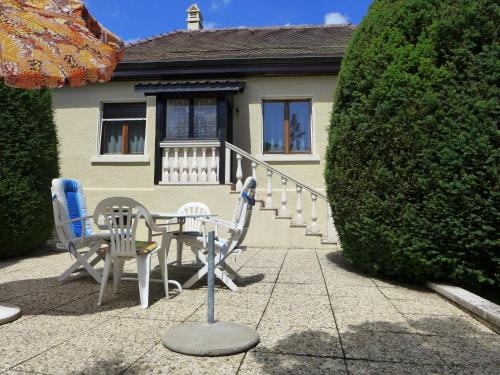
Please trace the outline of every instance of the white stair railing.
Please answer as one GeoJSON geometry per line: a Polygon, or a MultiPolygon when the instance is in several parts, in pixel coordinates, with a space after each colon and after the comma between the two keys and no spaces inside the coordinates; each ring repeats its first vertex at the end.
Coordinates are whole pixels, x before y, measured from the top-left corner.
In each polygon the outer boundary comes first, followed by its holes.
{"type": "Polygon", "coordinates": [[[320,235],[320,228],[318,222],[318,214],[317,201],[319,197],[327,206],[325,222],[326,230],[326,239],[330,242],[338,243],[338,238],[327,196],[286,174],[276,169],[270,165],[260,160],[243,150],[229,143],[225,143],[226,150],[230,150],[226,154],[226,171],[230,170],[231,160],[231,151],[235,153],[236,161],[236,182],[235,187],[238,192],[241,191],[243,173],[242,160],[247,159],[251,162],[252,177],[257,178],[256,170],[259,165],[266,170],[267,181],[266,192],[266,198],[264,202],[264,206],[267,210],[273,208],[273,175],[279,176],[282,186],[280,200],[281,205],[278,209],[278,217],[291,217],[287,205],[288,201],[287,190],[287,185],[289,182],[296,186],[296,199],[295,216],[293,219],[292,224],[296,226],[302,226],[305,224],[303,216],[302,193],[305,190],[310,193],[311,201],[311,221],[306,229],[306,233],[312,235],[320,235]]]}

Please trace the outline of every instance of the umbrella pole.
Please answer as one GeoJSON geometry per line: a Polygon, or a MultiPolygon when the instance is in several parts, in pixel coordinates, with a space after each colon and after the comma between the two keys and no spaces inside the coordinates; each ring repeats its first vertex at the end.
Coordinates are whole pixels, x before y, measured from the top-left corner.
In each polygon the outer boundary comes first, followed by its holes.
{"type": "Polygon", "coordinates": [[[247,351],[259,344],[260,338],[257,332],[253,329],[237,323],[220,321],[215,321],[214,310],[215,280],[215,234],[213,231],[208,234],[208,272],[207,279],[208,287],[207,310],[207,322],[185,323],[171,329],[164,334],[162,340],[164,346],[173,351],[178,353],[196,356],[209,356],[211,357],[235,354],[247,351]]]}

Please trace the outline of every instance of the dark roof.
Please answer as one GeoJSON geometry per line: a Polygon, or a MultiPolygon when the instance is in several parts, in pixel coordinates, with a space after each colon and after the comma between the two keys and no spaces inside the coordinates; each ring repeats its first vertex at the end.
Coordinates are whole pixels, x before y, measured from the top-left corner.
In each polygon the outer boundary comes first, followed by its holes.
{"type": "Polygon", "coordinates": [[[356,26],[350,25],[323,25],[321,26],[291,26],[277,27],[224,29],[193,31],[181,30],[153,37],[127,45],[125,55],[121,63],[141,63],[183,61],[229,60],[238,59],[268,59],[291,58],[324,57],[341,58],[356,26]]]}
{"type": "Polygon", "coordinates": [[[243,91],[245,87],[245,81],[227,80],[199,80],[197,81],[175,81],[151,83],[143,83],[135,85],[135,91],[144,93],[147,95],[151,95],[159,93],[182,93],[205,92],[238,93],[243,91]]]}

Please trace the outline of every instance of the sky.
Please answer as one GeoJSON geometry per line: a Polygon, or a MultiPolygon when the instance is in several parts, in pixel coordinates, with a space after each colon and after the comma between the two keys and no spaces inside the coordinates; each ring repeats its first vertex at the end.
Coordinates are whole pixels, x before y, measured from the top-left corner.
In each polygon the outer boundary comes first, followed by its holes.
{"type": "Polygon", "coordinates": [[[248,26],[265,26],[348,23],[359,24],[365,14],[372,0],[85,0],[87,6],[95,18],[107,28],[128,42],[136,41],[142,38],[180,29],[186,29],[187,8],[195,1],[200,8],[204,19],[204,28],[222,28],[248,26]]]}

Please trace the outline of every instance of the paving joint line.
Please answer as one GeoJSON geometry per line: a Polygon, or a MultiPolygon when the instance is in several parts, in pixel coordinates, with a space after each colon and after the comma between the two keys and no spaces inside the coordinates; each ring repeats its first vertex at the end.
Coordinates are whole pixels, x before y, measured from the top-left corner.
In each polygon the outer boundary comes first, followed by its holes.
{"type": "MultiPolygon", "coordinates": [[[[283,259],[279,268],[278,275],[273,283],[273,286],[269,295],[269,297],[265,307],[257,324],[255,327],[256,331],[259,326],[268,307],[278,280],[280,274],[284,264],[289,251],[289,249],[286,249],[285,256],[284,254],[283,259]]],[[[245,352],[241,360],[235,375],[238,375],[245,360],[248,353],[249,352],[245,352]]]]}
{"type": "Polygon", "coordinates": [[[346,356],[342,338],[340,332],[332,303],[330,294],[328,289],[328,285],[323,271],[323,267],[319,259],[318,251],[316,250],[315,249],[315,253],[317,261],[320,267],[320,269],[327,295],[330,306],[335,324],[338,336],[339,341],[343,356],[345,368],[346,370],[346,374],[350,373],[348,369],[346,356]]]}

